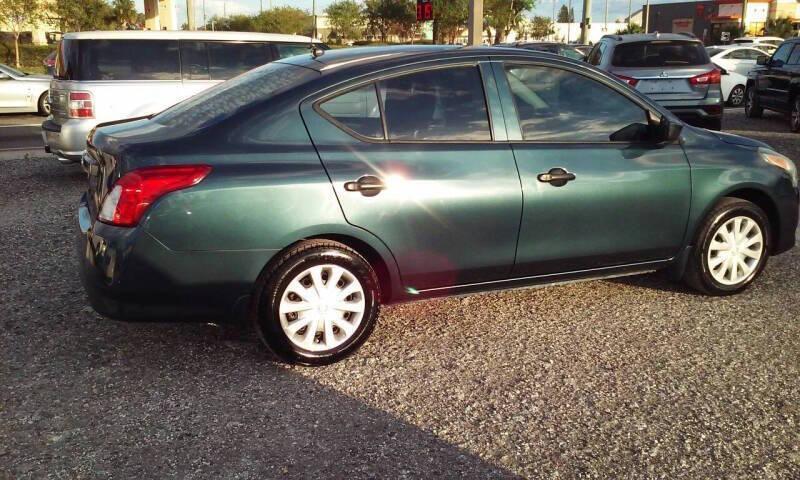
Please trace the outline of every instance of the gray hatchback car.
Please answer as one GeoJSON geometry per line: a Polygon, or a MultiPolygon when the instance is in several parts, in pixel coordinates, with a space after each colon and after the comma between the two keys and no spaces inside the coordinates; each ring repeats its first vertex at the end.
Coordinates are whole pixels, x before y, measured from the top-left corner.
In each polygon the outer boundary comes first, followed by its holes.
{"type": "Polygon", "coordinates": [[[701,41],[682,34],[664,34],[652,33],[631,35],[605,35],[594,47],[586,59],[589,63],[611,73],[637,90],[647,95],[685,121],[696,125],[715,130],[720,130],[723,111],[723,103],[720,85],[721,81],[721,72],[711,61],[701,41]]]}

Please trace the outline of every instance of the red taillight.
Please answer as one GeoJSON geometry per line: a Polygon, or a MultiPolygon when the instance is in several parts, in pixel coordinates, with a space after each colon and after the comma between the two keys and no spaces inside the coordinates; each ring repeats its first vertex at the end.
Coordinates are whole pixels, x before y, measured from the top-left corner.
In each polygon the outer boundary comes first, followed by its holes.
{"type": "Polygon", "coordinates": [[[689,83],[692,85],[703,85],[720,84],[721,80],[721,71],[717,69],[704,73],[700,74],[689,79],[689,83]]]}
{"type": "Polygon", "coordinates": [[[636,86],[639,80],[634,78],[618,74],[615,74],[615,76],[626,83],[632,87],[636,86]]]}
{"type": "Polygon", "coordinates": [[[69,93],[69,118],[92,118],[94,117],[92,96],[90,92],[73,91],[69,93]]]}
{"type": "Polygon", "coordinates": [[[163,166],[147,167],[129,172],[117,181],[104,200],[98,219],[102,222],[117,226],[130,227],[137,225],[149,206],[159,198],[168,193],[196,185],[206,177],[211,171],[211,167],[207,165],[176,165],[174,166],[163,166]]]}

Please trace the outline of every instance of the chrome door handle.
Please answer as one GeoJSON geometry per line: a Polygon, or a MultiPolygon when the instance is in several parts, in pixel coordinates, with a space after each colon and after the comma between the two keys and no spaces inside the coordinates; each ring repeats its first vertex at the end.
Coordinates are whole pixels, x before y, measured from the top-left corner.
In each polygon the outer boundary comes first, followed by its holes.
{"type": "Polygon", "coordinates": [[[363,196],[370,197],[378,195],[386,186],[380,178],[370,175],[360,177],[357,181],[349,181],[344,184],[344,190],[351,192],[360,192],[363,196]]]}
{"type": "Polygon", "coordinates": [[[537,178],[540,182],[552,184],[552,186],[559,187],[566,185],[568,182],[576,179],[575,174],[571,173],[564,169],[559,167],[551,168],[548,172],[539,174],[537,178]]]}

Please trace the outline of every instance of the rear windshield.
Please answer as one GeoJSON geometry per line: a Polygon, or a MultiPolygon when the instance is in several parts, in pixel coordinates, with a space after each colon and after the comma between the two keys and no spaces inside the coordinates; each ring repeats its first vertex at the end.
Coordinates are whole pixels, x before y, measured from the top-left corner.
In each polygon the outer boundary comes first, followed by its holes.
{"type": "Polygon", "coordinates": [[[270,98],[294,86],[302,83],[319,74],[313,70],[288,64],[274,62],[257,68],[228,81],[219,84],[181,102],[154,116],[152,120],[162,125],[175,128],[185,132],[193,131],[227,118],[241,108],[270,98]]]}
{"type": "Polygon", "coordinates": [[[611,64],[618,67],[663,67],[686,66],[697,66],[709,63],[710,59],[701,42],[691,41],[650,41],[620,44],[615,48],[611,64]]]}

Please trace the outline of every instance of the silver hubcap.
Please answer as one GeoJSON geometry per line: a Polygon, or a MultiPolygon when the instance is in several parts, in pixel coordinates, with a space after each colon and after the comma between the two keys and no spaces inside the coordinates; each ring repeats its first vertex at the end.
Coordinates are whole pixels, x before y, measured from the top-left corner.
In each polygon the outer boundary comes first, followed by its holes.
{"type": "Polygon", "coordinates": [[[741,105],[744,99],[744,90],[739,87],[734,88],[730,95],[729,101],[730,101],[732,105],[741,105]]]}
{"type": "Polygon", "coordinates": [[[708,266],[713,279],[724,285],[736,285],[748,279],[757,267],[764,252],[764,242],[762,232],[757,223],[749,217],[737,216],[727,221],[718,228],[714,234],[708,250],[707,257],[708,266]]]}
{"type": "Polygon", "coordinates": [[[294,345],[308,351],[319,352],[334,349],[351,338],[361,323],[365,308],[365,297],[362,285],[350,271],[337,265],[327,264],[309,268],[298,275],[289,283],[281,298],[279,309],[280,322],[286,336],[294,345]]]}

